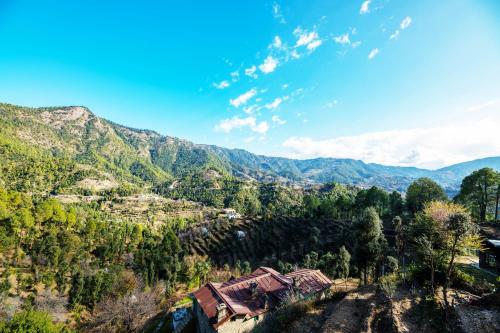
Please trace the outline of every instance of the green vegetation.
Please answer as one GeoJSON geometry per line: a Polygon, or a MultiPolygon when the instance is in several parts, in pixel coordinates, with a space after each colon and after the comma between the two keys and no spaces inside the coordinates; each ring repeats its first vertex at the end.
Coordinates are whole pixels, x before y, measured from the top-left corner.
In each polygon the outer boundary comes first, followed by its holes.
{"type": "MultiPolygon", "coordinates": [[[[79,330],[105,329],[140,330],[157,313],[161,302],[172,305],[190,291],[211,280],[224,281],[230,277],[249,274],[256,265],[266,264],[286,273],[300,267],[320,269],[330,277],[344,279],[359,277],[364,285],[374,283],[390,298],[400,283],[416,283],[431,297],[424,311],[433,308],[436,287],[442,287],[445,301],[450,288],[457,286],[480,292],[492,291],[492,282],[456,262],[459,255],[481,247],[477,223],[497,221],[500,195],[500,175],[492,169],[482,168],[464,178],[458,195],[452,203],[436,181],[426,177],[417,179],[410,184],[405,199],[400,192],[383,189],[404,189],[409,179],[430,175],[422,170],[390,169],[343,159],[332,166],[332,160],[297,161],[259,156],[242,151],[194,144],[148,131],[130,129],[99,118],[83,107],[32,109],[0,104],[0,299],[0,332],[67,332],[69,327],[79,330]],[[43,312],[53,310],[48,304],[59,304],[64,317],[54,324],[50,315],[43,312]],[[392,170],[401,181],[387,186],[387,170],[392,170]],[[324,184],[299,186],[304,179],[320,179],[324,184]],[[231,208],[243,216],[222,214],[221,208],[231,208]],[[5,305],[7,300],[16,302],[14,314],[5,305]],[[362,186],[329,183],[332,179],[362,186]],[[292,185],[284,185],[290,179],[298,181],[292,185]],[[374,175],[368,183],[363,183],[369,175],[374,175]]],[[[276,311],[276,329],[287,330],[286,316],[302,316],[309,308],[305,302],[276,311]]]]}
{"type": "Polygon", "coordinates": [[[70,333],[71,330],[60,324],[54,324],[47,313],[36,311],[28,310],[16,314],[9,322],[5,323],[0,322],[0,332],[3,333],[70,333]]]}

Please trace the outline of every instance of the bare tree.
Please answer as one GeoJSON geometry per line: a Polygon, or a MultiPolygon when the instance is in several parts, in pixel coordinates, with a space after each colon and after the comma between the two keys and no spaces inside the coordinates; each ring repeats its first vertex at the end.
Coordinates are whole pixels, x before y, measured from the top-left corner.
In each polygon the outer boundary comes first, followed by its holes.
{"type": "Polygon", "coordinates": [[[163,292],[163,286],[157,285],[148,290],[144,290],[142,281],[138,281],[137,286],[132,291],[121,297],[116,297],[111,295],[96,305],[94,312],[94,320],[87,325],[92,332],[138,332],[143,328],[144,324],[158,312],[160,299],[163,292]]]}

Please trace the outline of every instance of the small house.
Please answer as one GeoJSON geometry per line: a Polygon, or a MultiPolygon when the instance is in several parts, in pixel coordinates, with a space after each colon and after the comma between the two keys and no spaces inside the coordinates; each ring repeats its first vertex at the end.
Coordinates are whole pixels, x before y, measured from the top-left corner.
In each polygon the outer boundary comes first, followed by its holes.
{"type": "Polygon", "coordinates": [[[500,275],[500,240],[488,239],[485,243],[484,249],[479,252],[479,267],[496,271],[500,275]]]}
{"type": "Polygon", "coordinates": [[[261,321],[267,313],[288,300],[293,296],[295,300],[324,297],[325,291],[330,288],[332,282],[318,270],[303,269],[284,275],[268,267],[261,267],[250,274],[222,283],[216,283],[210,282],[192,294],[193,302],[193,313],[197,320],[197,332],[202,333],[227,332],[245,332],[250,331],[261,321]]]}

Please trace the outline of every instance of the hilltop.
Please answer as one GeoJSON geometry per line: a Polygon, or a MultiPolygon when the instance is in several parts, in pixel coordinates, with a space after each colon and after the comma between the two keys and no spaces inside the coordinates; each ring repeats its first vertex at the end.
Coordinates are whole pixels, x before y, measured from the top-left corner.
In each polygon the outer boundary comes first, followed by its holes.
{"type": "Polygon", "coordinates": [[[138,192],[150,189],[161,184],[171,188],[177,186],[175,181],[193,175],[202,175],[205,180],[231,176],[242,180],[288,184],[308,185],[334,182],[363,187],[377,186],[390,191],[394,190],[403,192],[412,181],[420,177],[429,177],[441,184],[450,196],[455,194],[463,177],[474,170],[486,166],[500,170],[500,157],[491,157],[457,164],[436,170],[429,170],[412,167],[387,166],[350,159],[320,158],[303,160],[257,155],[241,149],[229,149],[211,145],[197,144],[170,136],[165,136],[153,131],[130,128],[99,117],[83,106],[30,108],[0,103],[0,151],[3,157],[0,167],[0,178],[7,186],[32,192],[77,193],[116,190],[138,192]],[[14,178],[11,170],[18,170],[14,178]]]}

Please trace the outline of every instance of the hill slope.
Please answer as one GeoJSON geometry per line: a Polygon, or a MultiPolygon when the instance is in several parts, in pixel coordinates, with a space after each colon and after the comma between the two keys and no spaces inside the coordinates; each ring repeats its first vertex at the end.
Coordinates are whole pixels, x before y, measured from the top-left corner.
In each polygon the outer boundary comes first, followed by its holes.
{"type": "Polygon", "coordinates": [[[0,152],[3,158],[0,162],[0,179],[7,184],[25,182],[17,185],[31,191],[69,191],[90,189],[105,190],[119,187],[132,188],[147,188],[163,182],[169,182],[191,173],[212,173],[262,181],[294,182],[302,184],[336,182],[366,187],[374,185],[390,190],[404,191],[413,180],[419,177],[429,177],[439,182],[451,194],[456,193],[462,178],[474,170],[486,166],[500,170],[500,157],[492,157],[458,164],[434,171],[410,167],[387,166],[350,159],[322,158],[302,160],[256,155],[241,149],[228,149],[216,146],[196,144],[170,136],[164,136],[152,131],[132,129],[98,117],[85,107],[26,108],[7,104],[0,104],[0,152]]]}

